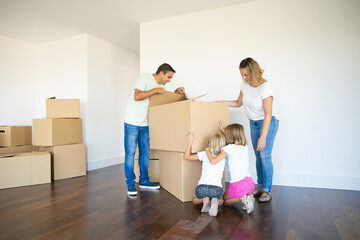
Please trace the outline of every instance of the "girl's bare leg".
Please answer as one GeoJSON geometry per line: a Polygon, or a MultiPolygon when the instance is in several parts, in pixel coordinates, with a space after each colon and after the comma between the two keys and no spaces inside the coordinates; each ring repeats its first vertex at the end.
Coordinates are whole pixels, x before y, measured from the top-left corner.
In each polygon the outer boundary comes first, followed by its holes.
{"type": "MultiPolygon", "coordinates": [[[[193,197],[192,201],[193,203],[193,204],[197,205],[203,203],[204,198],[198,199],[195,194],[194,192],[193,197]]],[[[205,198],[209,201],[211,200],[209,198],[205,198]]]]}
{"type": "Polygon", "coordinates": [[[224,204],[226,205],[230,205],[240,202],[242,202],[242,198],[230,198],[230,195],[229,197],[227,190],[224,195],[224,204]]]}

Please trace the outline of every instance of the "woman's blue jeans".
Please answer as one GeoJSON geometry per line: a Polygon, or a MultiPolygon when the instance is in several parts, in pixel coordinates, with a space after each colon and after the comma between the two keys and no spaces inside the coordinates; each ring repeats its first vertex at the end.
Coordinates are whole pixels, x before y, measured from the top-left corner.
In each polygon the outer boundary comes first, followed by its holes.
{"type": "Polygon", "coordinates": [[[124,168],[125,172],[126,182],[127,185],[135,184],[136,177],[134,173],[134,157],[137,145],[138,145],[139,149],[139,166],[140,172],[139,183],[144,183],[149,181],[148,173],[149,157],[149,152],[150,148],[149,141],[149,126],[137,126],[125,123],[124,124],[124,136],[125,158],[125,164],[124,168]]]}
{"type": "Polygon", "coordinates": [[[267,192],[271,192],[273,176],[273,170],[272,153],[275,137],[279,127],[279,120],[272,116],[272,117],[269,129],[266,140],[266,147],[261,151],[256,150],[257,146],[257,142],[261,134],[263,124],[263,120],[254,121],[250,120],[251,139],[256,158],[257,179],[258,185],[263,187],[263,191],[267,192]]]}

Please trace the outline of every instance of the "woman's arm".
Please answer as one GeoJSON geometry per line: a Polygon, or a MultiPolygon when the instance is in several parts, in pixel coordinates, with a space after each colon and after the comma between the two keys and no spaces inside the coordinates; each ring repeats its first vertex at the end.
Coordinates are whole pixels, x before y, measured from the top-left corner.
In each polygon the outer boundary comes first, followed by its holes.
{"type": "Polygon", "coordinates": [[[211,164],[213,165],[219,162],[224,159],[227,155],[228,154],[224,151],[222,151],[214,158],[208,148],[206,148],[205,151],[208,158],[211,164]]]}
{"type": "Polygon", "coordinates": [[[241,107],[242,105],[243,92],[242,94],[241,90],[237,100],[231,101],[217,101],[220,102],[229,106],[230,107],[241,107]]]}
{"type": "Polygon", "coordinates": [[[187,136],[188,140],[184,155],[184,159],[187,160],[199,160],[198,155],[196,154],[191,154],[191,146],[193,142],[194,136],[194,132],[188,132],[187,136]]]}
{"type": "Polygon", "coordinates": [[[263,107],[265,116],[264,118],[261,135],[260,136],[257,143],[257,151],[262,151],[266,146],[266,139],[268,131],[270,126],[272,115],[273,97],[271,96],[263,100],[263,107]]]}
{"type": "Polygon", "coordinates": [[[155,88],[148,91],[142,91],[138,89],[135,89],[134,95],[134,99],[135,101],[139,101],[144,100],[150,97],[155,94],[161,94],[165,92],[165,90],[164,89],[160,87],[161,88],[155,88]]]}

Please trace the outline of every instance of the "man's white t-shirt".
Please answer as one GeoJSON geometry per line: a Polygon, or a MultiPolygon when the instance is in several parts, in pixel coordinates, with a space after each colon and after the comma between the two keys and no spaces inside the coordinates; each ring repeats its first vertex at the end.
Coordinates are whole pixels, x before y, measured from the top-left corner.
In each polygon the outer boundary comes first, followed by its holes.
{"type": "Polygon", "coordinates": [[[227,153],[227,159],[229,167],[230,177],[230,183],[237,182],[245,178],[246,177],[251,177],[249,170],[249,165],[248,146],[246,145],[244,146],[240,145],[230,144],[226,146],[221,149],[227,153]]]}
{"type": "MultiPolygon", "coordinates": [[[[203,151],[197,153],[199,160],[203,162],[202,165],[202,172],[201,177],[198,183],[198,185],[203,184],[208,185],[212,185],[222,187],[222,179],[225,166],[225,159],[223,159],[217,163],[213,165],[211,163],[207,157],[206,153],[207,152],[203,151]]],[[[216,154],[212,156],[216,157],[216,154]]]]}
{"type": "MultiPolygon", "coordinates": [[[[263,103],[262,101],[267,98],[271,96],[274,97],[273,91],[269,83],[270,82],[265,82],[260,85],[261,86],[256,87],[252,87],[248,84],[247,83],[243,83],[241,87],[241,91],[243,94],[242,102],[247,116],[250,120],[254,120],[255,121],[260,120],[264,120],[265,114],[264,115],[263,103]]],[[[275,111],[275,107],[273,103],[272,115],[276,117],[275,111]]]]}
{"type": "Polygon", "coordinates": [[[135,89],[142,91],[148,91],[160,87],[165,89],[165,85],[157,83],[152,74],[148,73],[140,75],[136,82],[130,98],[126,109],[124,122],[132,125],[141,126],[148,126],[148,112],[149,98],[139,101],[134,101],[134,95],[135,89]]]}

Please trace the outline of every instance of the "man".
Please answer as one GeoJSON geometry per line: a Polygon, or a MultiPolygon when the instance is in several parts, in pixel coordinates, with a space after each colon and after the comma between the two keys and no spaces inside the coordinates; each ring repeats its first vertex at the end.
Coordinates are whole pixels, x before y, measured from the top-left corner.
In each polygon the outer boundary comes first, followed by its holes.
{"type": "MultiPolygon", "coordinates": [[[[124,124],[124,135],[125,157],[125,173],[128,195],[134,196],[138,194],[135,186],[134,161],[134,157],[137,145],[139,148],[139,167],[140,171],[139,188],[158,189],[161,187],[155,184],[150,181],[148,176],[149,154],[150,147],[149,140],[148,113],[149,98],[155,94],[161,94],[165,92],[165,85],[172,80],[175,71],[169,64],[163,63],[158,69],[155,74],[141,74],[137,80],[126,109],[124,124]]],[[[175,93],[184,93],[184,88],[180,87],[175,90],[175,93]]]]}

